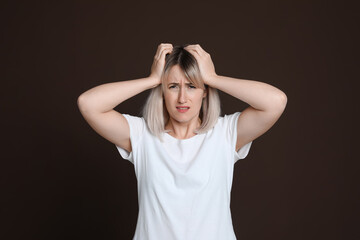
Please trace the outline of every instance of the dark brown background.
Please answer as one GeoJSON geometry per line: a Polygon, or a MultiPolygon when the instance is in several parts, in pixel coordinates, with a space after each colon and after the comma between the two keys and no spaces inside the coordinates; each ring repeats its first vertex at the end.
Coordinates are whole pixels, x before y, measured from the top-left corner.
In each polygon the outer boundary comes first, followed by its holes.
{"type": "MultiPolygon", "coordinates": [[[[59,1],[55,3],[35,1],[10,1],[1,3],[2,44],[1,101],[2,150],[1,165],[1,239],[131,239],[135,230],[138,209],[136,178],[132,164],[121,158],[115,146],[93,131],[80,114],[76,102],[81,93],[102,83],[148,77],[157,45],[164,41],[175,45],[185,43],[199,44],[212,56],[217,74],[261,81],[276,86],[288,95],[288,104],[281,118],[267,133],[255,140],[247,158],[235,164],[231,206],[234,228],[238,239],[247,240],[270,239],[298,240],[309,239],[359,239],[356,205],[358,201],[358,183],[354,180],[358,167],[357,136],[358,90],[354,87],[358,79],[358,56],[356,52],[358,24],[355,18],[358,9],[346,2],[324,1],[284,1],[221,1],[217,2],[199,1],[128,2],[116,1],[59,1]]],[[[144,92],[115,108],[124,113],[137,114],[148,93],[144,92]]],[[[247,104],[221,93],[223,114],[242,111],[247,104]]]]}

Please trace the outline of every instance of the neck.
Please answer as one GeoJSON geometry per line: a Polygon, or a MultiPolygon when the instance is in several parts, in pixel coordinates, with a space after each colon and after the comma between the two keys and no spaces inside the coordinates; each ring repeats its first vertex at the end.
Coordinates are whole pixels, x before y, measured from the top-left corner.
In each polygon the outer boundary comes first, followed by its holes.
{"type": "Polygon", "coordinates": [[[178,122],[172,118],[171,117],[165,127],[165,129],[170,131],[169,134],[174,137],[180,139],[186,139],[192,137],[196,135],[195,130],[201,125],[201,121],[200,118],[196,118],[189,122],[184,123],[178,122]]]}

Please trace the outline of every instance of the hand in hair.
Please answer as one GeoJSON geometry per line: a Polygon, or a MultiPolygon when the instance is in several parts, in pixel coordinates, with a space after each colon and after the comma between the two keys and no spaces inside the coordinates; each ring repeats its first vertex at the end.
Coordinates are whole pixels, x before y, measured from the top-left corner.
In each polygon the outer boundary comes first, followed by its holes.
{"type": "Polygon", "coordinates": [[[200,72],[203,78],[205,84],[209,84],[209,80],[216,76],[217,76],[213,62],[211,58],[210,54],[203,50],[199,44],[195,44],[197,45],[189,45],[183,48],[186,50],[194,56],[199,66],[200,72]]]}
{"type": "Polygon", "coordinates": [[[173,45],[169,43],[160,43],[162,44],[158,45],[157,51],[154,57],[154,60],[151,69],[151,73],[148,77],[157,79],[159,84],[161,83],[161,78],[162,74],[165,64],[165,58],[166,54],[171,53],[173,48],[173,45]]]}

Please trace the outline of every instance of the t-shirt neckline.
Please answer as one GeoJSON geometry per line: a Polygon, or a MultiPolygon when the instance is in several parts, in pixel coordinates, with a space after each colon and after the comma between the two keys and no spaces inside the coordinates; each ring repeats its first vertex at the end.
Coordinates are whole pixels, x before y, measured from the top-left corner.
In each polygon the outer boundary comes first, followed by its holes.
{"type": "Polygon", "coordinates": [[[167,138],[172,140],[173,141],[187,142],[192,140],[195,139],[201,135],[203,134],[197,134],[189,138],[183,139],[179,139],[172,136],[169,133],[165,132],[164,132],[164,134],[167,138]]]}

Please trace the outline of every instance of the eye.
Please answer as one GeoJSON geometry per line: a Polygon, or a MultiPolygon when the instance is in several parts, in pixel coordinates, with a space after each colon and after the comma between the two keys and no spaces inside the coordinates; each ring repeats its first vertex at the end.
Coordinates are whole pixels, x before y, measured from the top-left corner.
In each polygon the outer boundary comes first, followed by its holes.
{"type": "Polygon", "coordinates": [[[176,88],[178,86],[176,85],[170,85],[169,88],[170,89],[176,88]]]}
{"type": "Polygon", "coordinates": [[[195,89],[197,88],[193,85],[191,84],[190,83],[189,88],[195,89]]]}

